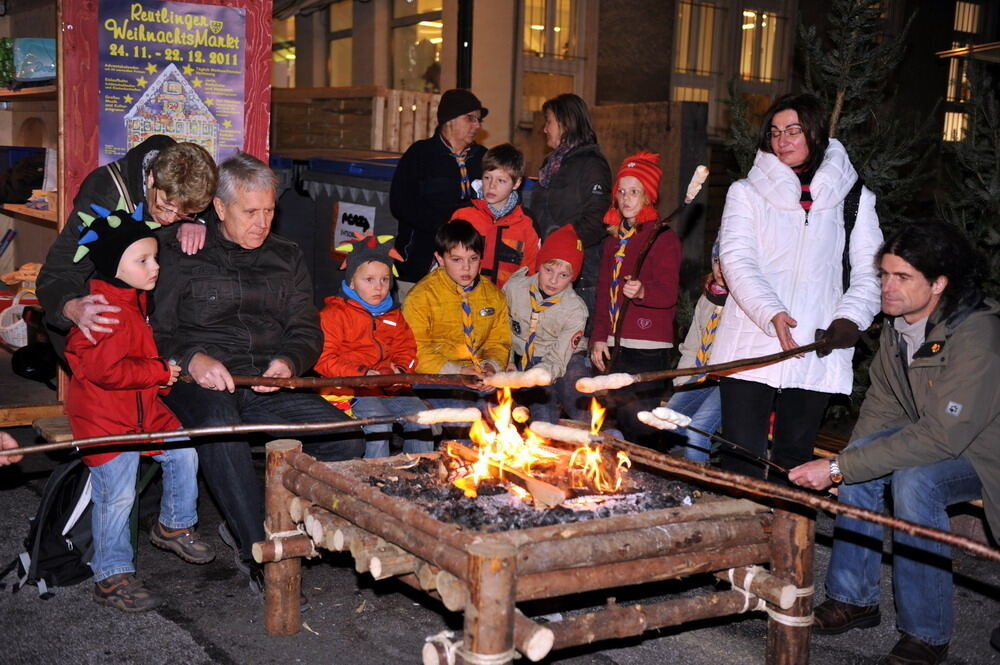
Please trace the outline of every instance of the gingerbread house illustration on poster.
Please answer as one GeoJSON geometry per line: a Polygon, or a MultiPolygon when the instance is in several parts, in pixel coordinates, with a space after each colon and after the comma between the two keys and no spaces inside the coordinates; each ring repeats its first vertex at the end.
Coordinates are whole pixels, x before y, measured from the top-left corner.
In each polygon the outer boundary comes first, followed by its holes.
{"type": "Polygon", "coordinates": [[[124,117],[127,147],[131,148],[154,134],[166,134],[181,142],[188,141],[202,145],[217,161],[219,144],[219,130],[218,121],[177,67],[170,63],[155,79],[124,117]]]}

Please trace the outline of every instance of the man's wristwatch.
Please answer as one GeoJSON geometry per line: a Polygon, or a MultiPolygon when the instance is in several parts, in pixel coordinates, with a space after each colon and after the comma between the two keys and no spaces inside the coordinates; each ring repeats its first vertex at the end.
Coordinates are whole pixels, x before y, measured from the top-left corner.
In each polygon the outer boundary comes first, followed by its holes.
{"type": "Polygon", "coordinates": [[[837,456],[830,459],[829,465],[829,479],[835,484],[839,484],[843,482],[844,476],[840,468],[837,456]]]}

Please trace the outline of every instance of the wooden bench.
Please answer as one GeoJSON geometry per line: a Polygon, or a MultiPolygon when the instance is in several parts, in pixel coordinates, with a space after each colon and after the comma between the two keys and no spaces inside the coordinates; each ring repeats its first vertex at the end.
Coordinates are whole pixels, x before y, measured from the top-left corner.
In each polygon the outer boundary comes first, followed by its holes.
{"type": "Polygon", "coordinates": [[[32,423],[32,427],[39,437],[50,443],[57,443],[72,440],[73,436],[69,423],[68,417],[64,416],[58,416],[56,417],[44,417],[35,419],[32,423]]]}
{"type": "MultiPolygon", "coordinates": [[[[814,447],[814,456],[822,458],[830,458],[839,454],[848,445],[848,439],[842,436],[823,431],[821,431],[817,436],[814,447]]],[[[984,502],[980,499],[969,501],[964,504],[982,509],[984,502]]]]}

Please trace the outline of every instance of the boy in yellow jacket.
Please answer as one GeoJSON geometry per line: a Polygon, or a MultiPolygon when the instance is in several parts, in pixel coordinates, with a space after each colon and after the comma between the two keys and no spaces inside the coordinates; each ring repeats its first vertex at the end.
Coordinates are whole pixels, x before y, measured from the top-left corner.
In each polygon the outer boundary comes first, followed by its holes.
{"type": "MultiPolygon", "coordinates": [[[[403,304],[404,317],[413,331],[417,346],[417,373],[457,373],[474,375],[482,379],[506,367],[509,359],[511,340],[507,302],[502,292],[491,281],[479,278],[480,265],[484,247],[484,239],[471,224],[462,219],[441,226],[435,237],[435,257],[438,267],[418,282],[407,296],[403,304]]],[[[483,391],[487,387],[480,382],[474,388],[483,391]]]]}

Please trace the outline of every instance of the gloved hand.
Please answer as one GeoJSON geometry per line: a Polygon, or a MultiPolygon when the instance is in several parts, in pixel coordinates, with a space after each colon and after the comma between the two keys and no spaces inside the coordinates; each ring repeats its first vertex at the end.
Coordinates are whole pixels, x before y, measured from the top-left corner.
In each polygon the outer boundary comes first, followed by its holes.
{"type": "Polygon", "coordinates": [[[843,318],[839,318],[832,321],[822,338],[827,342],[817,350],[817,356],[822,357],[827,355],[835,349],[850,348],[856,345],[860,338],[860,331],[858,327],[854,322],[843,318]]]}

